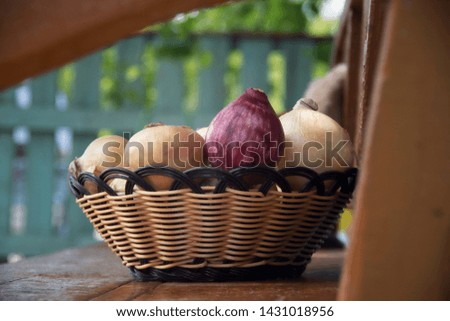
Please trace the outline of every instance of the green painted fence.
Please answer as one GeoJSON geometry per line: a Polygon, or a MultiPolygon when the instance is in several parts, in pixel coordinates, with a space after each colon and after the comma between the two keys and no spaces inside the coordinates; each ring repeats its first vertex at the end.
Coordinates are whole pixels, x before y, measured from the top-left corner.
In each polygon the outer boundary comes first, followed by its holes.
{"type": "Polygon", "coordinates": [[[62,68],[29,80],[20,85],[0,93],[0,257],[6,258],[8,254],[15,253],[26,256],[46,253],[67,247],[92,243],[95,239],[91,226],[75,203],[67,188],[66,179],[67,165],[73,157],[81,155],[85,147],[104,129],[117,134],[135,132],[148,122],[160,121],[170,124],[186,124],[196,128],[207,126],[214,116],[231,98],[247,87],[259,87],[270,93],[281,93],[281,105],[289,107],[301,96],[311,77],[313,65],[312,51],[320,40],[295,37],[276,38],[232,35],[209,35],[197,36],[197,52],[189,58],[180,59],[158,56],[156,51],[159,41],[156,35],[141,35],[120,42],[111,47],[88,56],[62,68]],[[57,131],[66,133],[66,141],[62,140],[55,139],[57,131]]]}

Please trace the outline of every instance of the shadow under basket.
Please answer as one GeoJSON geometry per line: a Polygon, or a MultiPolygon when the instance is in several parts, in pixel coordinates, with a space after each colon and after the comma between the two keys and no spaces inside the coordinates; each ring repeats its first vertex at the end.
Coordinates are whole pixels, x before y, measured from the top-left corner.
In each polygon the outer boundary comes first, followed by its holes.
{"type": "Polygon", "coordinates": [[[69,184],[72,192],[77,198],[77,202],[94,227],[112,250],[130,270],[136,280],[149,281],[232,281],[298,278],[303,273],[313,254],[323,243],[334,229],[342,211],[351,198],[355,185],[357,169],[353,168],[343,172],[327,172],[319,174],[305,167],[288,168],[277,171],[270,168],[239,168],[229,171],[213,168],[196,168],[182,172],[169,168],[161,168],[148,166],[134,172],[121,168],[107,169],[98,177],[86,172],[76,178],[69,176],[69,184]],[[172,184],[169,190],[156,191],[148,181],[163,176],[171,178],[172,184]],[[108,183],[123,180],[123,192],[113,190],[108,183]],[[293,181],[301,180],[302,186],[297,190],[292,190],[293,181]]]}

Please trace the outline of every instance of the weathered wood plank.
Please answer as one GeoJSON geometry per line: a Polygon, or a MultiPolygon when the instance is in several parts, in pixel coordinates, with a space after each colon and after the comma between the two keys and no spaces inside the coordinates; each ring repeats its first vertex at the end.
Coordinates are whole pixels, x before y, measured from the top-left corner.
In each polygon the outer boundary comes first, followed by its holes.
{"type": "Polygon", "coordinates": [[[101,2],[91,1],[86,3],[74,0],[63,0],[56,3],[51,0],[18,0],[14,1],[1,1],[0,6],[0,67],[2,71],[0,77],[0,89],[10,86],[30,77],[64,64],[88,53],[103,47],[136,32],[146,26],[172,18],[178,13],[226,2],[223,0],[194,0],[190,1],[178,0],[168,2],[164,0],[153,0],[149,1],[131,0],[124,2],[120,0],[105,0],[101,2]]]}
{"type": "Polygon", "coordinates": [[[336,300],[337,286],[337,280],[321,282],[310,282],[306,280],[303,282],[299,281],[269,282],[245,282],[221,284],[221,283],[188,284],[184,283],[166,283],[158,287],[152,292],[143,294],[135,298],[135,300],[184,300],[217,301],[300,301],[312,300],[313,301],[319,301],[323,300],[328,301],[336,300]]]}
{"type": "Polygon", "coordinates": [[[268,93],[269,89],[268,74],[268,56],[274,46],[273,42],[269,39],[257,39],[243,38],[238,41],[237,47],[242,51],[244,57],[244,61],[241,73],[241,82],[244,89],[249,87],[258,88],[268,93]]]}
{"type": "Polygon", "coordinates": [[[31,258],[15,264],[6,264],[0,265],[0,300],[86,300],[100,295],[130,281],[131,277],[127,269],[122,266],[119,259],[105,246],[103,244],[85,248],[69,249],[51,255],[31,258]]]}
{"type": "MultiPolygon", "coordinates": [[[[52,229],[51,221],[52,205],[55,149],[54,132],[42,132],[31,130],[31,138],[30,142],[26,147],[27,170],[26,174],[28,199],[27,206],[27,214],[26,233],[38,235],[52,235],[52,229]]],[[[38,112],[43,109],[47,109],[51,113],[55,108],[56,80],[56,72],[50,72],[31,81],[32,97],[33,105],[31,108],[38,112]]]]}
{"type": "Polygon", "coordinates": [[[118,76],[119,88],[121,95],[121,108],[128,108],[137,107],[134,109],[141,109],[145,104],[145,90],[142,78],[142,56],[145,43],[145,39],[142,37],[134,37],[132,38],[123,40],[117,45],[118,53],[118,76]]]}
{"type": "Polygon", "coordinates": [[[99,100],[100,90],[99,85],[101,62],[101,53],[98,52],[78,60],[75,64],[75,74],[74,93],[73,104],[69,107],[74,108],[89,110],[90,109],[99,109],[99,100]]]}
{"type": "Polygon", "coordinates": [[[10,105],[15,105],[15,92],[16,88],[11,88],[11,89],[0,92],[0,107],[2,107],[10,105]]]}
{"type": "Polygon", "coordinates": [[[183,61],[181,60],[170,58],[159,58],[158,63],[156,88],[157,94],[157,99],[155,108],[152,111],[152,121],[158,121],[172,125],[186,125],[186,118],[183,112],[184,96],[185,96],[184,87],[184,76],[183,61]],[[157,118],[153,117],[157,114],[157,118]]]}
{"type": "Polygon", "coordinates": [[[126,283],[115,288],[96,297],[92,298],[92,300],[97,301],[125,301],[134,300],[139,297],[146,294],[153,292],[156,288],[162,284],[161,282],[145,282],[131,281],[133,282],[126,283]]]}
{"type": "Polygon", "coordinates": [[[288,40],[281,42],[280,49],[285,58],[286,64],[286,98],[285,102],[286,110],[290,110],[303,95],[312,77],[313,57],[313,52],[314,44],[303,39],[299,40],[288,40]]]}
{"type": "MultiPolygon", "coordinates": [[[[0,154],[0,235],[6,235],[9,233],[10,203],[12,191],[12,164],[15,153],[12,135],[12,129],[5,129],[0,126],[0,144],[2,151],[0,154]]],[[[15,89],[11,89],[0,93],[0,107],[2,111],[7,106],[15,106],[15,89]]]]}
{"type": "Polygon", "coordinates": [[[288,281],[198,283],[158,282],[137,282],[133,280],[127,269],[105,244],[99,244],[83,248],[71,249],[50,255],[31,258],[15,264],[0,265],[0,300],[281,300],[335,300],[338,283],[340,267],[343,261],[344,252],[340,250],[327,251],[323,250],[319,251],[313,256],[312,261],[301,278],[288,281]]]}
{"type": "Polygon", "coordinates": [[[220,110],[225,106],[226,94],[224,78],[227,68],[227,59],[231,49],[231,39],[228,37],[211,37],[205,36],[200,39],[200,48],[211,55],[212,60],[207,68],[202,69],[199,76],[199,99],[198,108],[196,112],[194,123],[194,127],[203,127],[208,126],[211,121],[220,110]]]}
{"type": "Polygon", "coordinates": [[[51,132],[56,128],[60,126],[65,126],[69,127],[76,133],[80,133],[96,135],[100,128],[109,128],[115,132],[119,132],[133,130],[139,127],[141,120],[145,116],[145,111],[139,110],[130,115],[129,111],[109,111],[89,109],[85,110],[72,104],[71,109],[63,111],[58,111],[40,107],[24,110],[12,108],[11,106],[2,109],[2,116],[0,119],[0,128],[10,130],[19,124],[27,125],[32,131],[39,132],[51,132]]]}
{"type": "Polygon", "coordinates": [[[38,106],[41,108],[51,109],[55,109],[56,84],[56,72],[49,72],[31,80],[32,102],[33,106],[38,106]]]}
{"type": "Polygon", "coordinates": [[[53,189],[55,145],[52,135],[36,133],[32,133],[30,142],[27,148],[27,191],[28,195],[26,233],[51,235],[52,231],[51,222],[52,203],[53,189]]]}
{"type": "Polygon", "coordinates": [[[312,261],[304,273],[301,278],[283,281],[242,282],[212,283],[164,283],[154,289],[135,298],[135,300],[182,300],[223,301],[244,300],[249,301],[256,300],[263,301],[286,300],[298,301],[309,300],[335,300],[337,295],[340,267],[343,260],[343,251],[328,251],[322,250],[314,255],[312,261]]]}
{"type": "MultiPolygon", "coordinates": [[[[88,219],[82,211],[76,202],[76,198],[71,193],[68,198],[67,217],[67,224],[69,229],[69,233],[71,237],[78,238],[91,238],[91,243],[94,242],[93,233],[93,228],[88,219]]],[[[73,155],[72,159],[74,159],[81,156],[86,148],[95,137],[96,136],[90,135],[84,135],[80,134],[76,136],[73,145],[73,155]]]]}
{"type": "MultiPolygon", "coordinates": [[[[99,82],[100,78],[100,72],[101,56],[99,52],[79,60],[75,65],[76,76],[74,85],[73,104],[70,108],[72,110],[76,108],[81,111],[92,110],[98,111],[100,108],[99,100],[100,94],[99,82]]],[[[74,197],[70,195],[67,215],[68,225],[71,236],[85,236],[92,235],[92,227],[89,222],[76,203],[74,197]]],[[[79,132],[75,131],[73,139],[73,144],[72,159],[81,156],[86,148],[97,136],[98,132],[101,128],[95,118],[93,122],[97,122],[96,127],[96,131],[91,132],[87,131],[83,131],[79,132]]],[[[110,124],[111,119],[107,119],[110,124]]]]}
{"type": "Polygon", "coordinates": [[[0,131],[0,144],[2,151],[0,154],[0,235],[6,235],[9,233],[10,211],[12,188],[12,165],[14,154],[14,145],[12,139],[12,131],[0,131]]]}

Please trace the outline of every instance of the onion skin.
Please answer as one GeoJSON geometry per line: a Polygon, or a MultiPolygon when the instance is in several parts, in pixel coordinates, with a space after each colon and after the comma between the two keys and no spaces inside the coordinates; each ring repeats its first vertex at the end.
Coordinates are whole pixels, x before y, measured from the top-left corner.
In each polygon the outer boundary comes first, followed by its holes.
{"type": "Polygon", "coordinates": [[[203,127],[198,129],[195,131],[205,139],[208,128],[209,127],[203,127]]]}
{"type": "MultiPolygon", "coordinates": [[[[122,167],[123,154],[127,140],[121,136],[113,135],[109,135],[100,137],[91,142],[86,148],[82,156],[73,160],[69,165],[68,170],[70,174],[76,178],[83,172],[90,172],[97,176],[99,176],[105,169],[113,167],[122,167]]],[[[91,182],[86,182],[85,186],[90,193],[97,193],[97,187],[91,182]]]]}
{"type": "MultiPolygon", "coordinates": [[[[301,166],[309,168],[320,174],[326,171],[344,171],[353,165],[354,151],[352,143],[346,130],[330,117],[316,110],[318,107],[314,101],[306,99],[301,99],[296,104],[292,110],[279,117],[285,133],[285,145],[284,154],[278,162],[278,168],[293,167],[301,166]],[[332,153],[334,147],[339,153],[332,153]],[[338,157],[329,157],[337,154],[338,157]]],[[[305,179],[299,178],[287,178],[293,188],[297,190],[305,183],[305,179]]]]}
{"type": "Polygon", "coordinates": [[[279,157],[279,151],[284,141],[284,135],[281,123],[273,109],[265,93],[259,89],[248,88],[243,94],[220,111],[212,121],[206,132],[204,153],[206,158],[212,166],[222,168],[227,170],[238,167],[244,166],[248,167],[263,166],[275,167],[279,157]]]}
{"type": "MultiPolygon", "coordinates": [[[[124,167],[133,171],[146,166],[153,166],[168,167],[183,171],[195,167],[204,167],[203,152],[204,139],[196,132],[191,128],[187,126],[171,126],[160,123],[154,123],[148,125],[143,129],[131,137],[125,148],[124,161],[124,167]]],[[[172,178],[160,176],[154,176],[144,178],[157,190],[168,190],[173,182],[172,178]]]]}

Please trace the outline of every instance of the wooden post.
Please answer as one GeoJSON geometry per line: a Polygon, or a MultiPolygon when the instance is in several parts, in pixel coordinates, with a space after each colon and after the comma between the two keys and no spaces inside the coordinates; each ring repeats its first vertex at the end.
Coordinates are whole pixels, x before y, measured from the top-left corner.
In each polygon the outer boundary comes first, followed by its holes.
{"type": "MultiPolygon", "coordinates": [[[[69,110],[77,110],[82,111],[95,110],[99,110],[99,85],[100,73],[101,53],[95,53],[76,62],[75,67],[75,79],[73,91],[73,102],[69,106],[69,110]]],[[[67,219],[70,231],[70,235],[75,238],[82,236],[84,237],[92,235],[92,226],[81,211],[79,207],[71,195],[69,195],[69,205],[67,211],[67,219]]],[[[88,131],[90,130],[78,131],[74,130],[73,139],[72,159],[81,156],[86,148],[97,136],[97,131],[88,131]]],[[[112,122],[111,118],[109,121],[112,122]]]]}
{"type": "Polygon", "coordinates": [[[182,125],[186,123],[186,118],[183,112],[183,107],[185,94],[184,89],[184,76],[183,61],[181,60],[170,57],[162,57],[158,59],[157,76],[158,81],[155,84],[157,95],[156,107],[152,110],[152,114],[159,116],[153,121],[158,121],[172,125],[182,125]]]}
{"type": "Polygon", "coordinates": [[[74,59],[94,51],[132,34],[149,25],[172,18],[178,13],[225,2],[225,0],[176,0],[172,1],[158,0],[113,0],[93,1],[61,0],[56,2],[52,0],[14,0],[14,1],[0,1],[0,73],[0,89],[4,89],[25,79],[64,64],[74,59]]]}
{"type": "Polygon", "coordinates": [[[142,37],[135,37],[123,40],[117,45],[118,51],[118,66],[119,86],[122,100],[121,108],[129,110],[133,110],[133,108],[145,106],[145,90],[142,73],[142,56],[145,43],[145,39],[142,37]]]}
{"type": "Polygon", "coordinates": [[[364,144],[365,132],[369,108],[369,104],[372,94],[373,89],[374,77],[379,60],[382,36],[385,31],[386,9],[388,6],[389,1],[380,1],[364,0],[363,5],[363,10],[362,23],[360,27],[361,31],[361,56],[358,82],[358,104],[355,117],[356,117],[354,140],[355,151],[359,161],[362,161],[361,157],[364,144]]]}
{"type": "Polygon", "coordinates": [[[282,41],[281,48],[280,48],[283,53],[286,60],[286,102],[285,106],[287,111],[291,110],[297,101],[297,100],[301,98],[308,86],[308,84],[311,80],[312,76],[313,58],[312,52],[316,44],[304,39],[296,40],[297,39],[289,40],[282,41]]]}
{"type": "Polygon", "coordinates": [[[244,58],[244,63],[241,72],[241,82],[244,90],[249,87],[255,87],[267,92],[269,91],[269,86],[267,68],[267,60],[269,55],[273,48],[273,42],[269,39],[253,39],[244,37],[238,40],[237,47],[242,51],[244,58]]]}
{"type": "MultiPolygon", "coordinates": [[[[52,210],[52,198],[53,188],[55,151],[54,130],[41,130],[31,129],[31,138],[30,142],[26,147],[27,170],[26,174],[27,180],[27,192],[28,196],[27,205],[27,224],[26,232],[33,236],[50,235],[53,233],[51,224],[52,210]]],[[[32,109],[46,110],[53,112],[55,108],[56,80],[56,72],[51,72],[40,76],[31,82],[33,104],[32,109]]]]}
{"type": "Polygon", "coordinates": [[[200,71],[199,76],[199,98],[198,109],[196,112],[194,124],[195,128],[208,126],[214,117],[226,104],[226,91],[224,77],[227,70],[227,59],[230,53],[232,47],[230,37],[220,36],[210,36],[206,35],[201,37],[199,41],[201,50],[208,52],[211,56],[211,61],[210,65],[200,71]]]}
{"type": "Polygon", "coordinates": [[[450,298],[450,236],[450,203],[448,195],[450,189],[449,134],[450,114],[449,104],[450,68],[450,40],[446,14],[450,11],[450,1],[397,0],[388,3],[385,33],[381,42],[381,57],[375,73],[374,89],[371,97],[366,140],[356,198],[354,221],[355,225],[351,243],[347,255],[338,297],[343,300],[444,300],[450,298]]]}
{"type": "MultiPolygon", "coordinates": [[[[12,182],[13,178],[12,173],[12,168],[15,152],[15,148],[12,137],[12,130],[8,129],[0,128],[0,144],[2,151],[0,154],[0,236],[5,236],[9,233],[11,197],[12,191],[12,182]]],[[[0,106],[4,109],[14,109],[15,103],[15,90],[12,89],[2,93],[0,93],[0,106]]]]}
{"type": "Polygon", "coordinates": [[[348,132],[353,142],[355,139],[357,130],[356,125],[357,123],[358,105],[360,93],[361,53],[364,32],[361,27],[363,20],[363,0],[348,0],[341,20],[340,28],[337,33],[334,40],[334,45],[332,59],[332,64],[345,63],[348,68],[348,75],[345,82],[342,116],[342,125],[348,132]]]}

